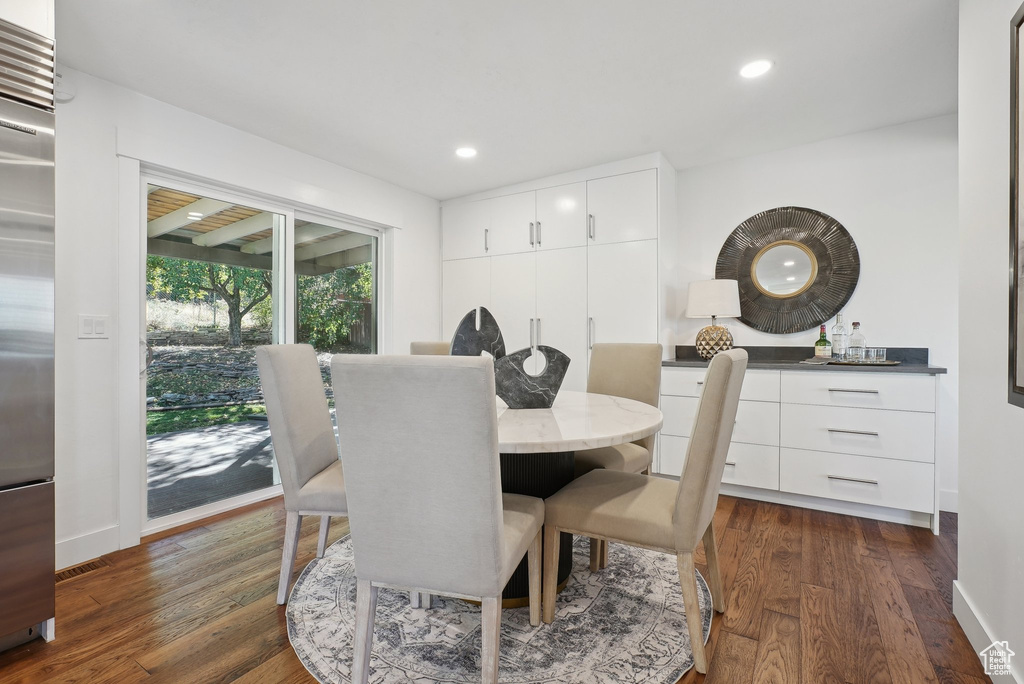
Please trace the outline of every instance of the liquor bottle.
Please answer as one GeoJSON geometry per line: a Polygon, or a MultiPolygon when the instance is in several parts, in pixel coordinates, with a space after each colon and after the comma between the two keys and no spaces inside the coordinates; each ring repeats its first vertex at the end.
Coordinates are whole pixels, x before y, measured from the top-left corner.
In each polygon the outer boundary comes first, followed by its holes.
{"type": "Polygon", "coordinates": [[[836,323],[832,328],[832,358],[838,360],[843,360],[846,354],[848,345],[848,337],[846,329],[842,319],[842,313],[838,313],[836,317],[836,323]]]}
{"type": "Polygon", "coordinates": [[[850,336],[848,344],[847,358],[852,361],[857,362],[863,362],[865,358],[866,339],[860,330],[860,322],[853,322],[852,327],[852,332],[850,336]]]}
{"type": "Polygon", "coordinates": [[[819,339],[815,344],[815,358],[821,358],[830,359],[832,356],[832,346],[826,336],[826,327],[823,323],[820,327],[820,335],[819,339]]]}

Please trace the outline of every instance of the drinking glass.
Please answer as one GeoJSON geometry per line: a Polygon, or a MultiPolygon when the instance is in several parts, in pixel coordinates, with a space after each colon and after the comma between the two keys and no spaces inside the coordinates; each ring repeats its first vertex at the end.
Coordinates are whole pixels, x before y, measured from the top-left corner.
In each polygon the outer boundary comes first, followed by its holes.
{"type": "Polygon", "coordinates": [[[878,347],[873,350],[875,354],[874,359],[875,363],[885,362],[887,357],[887,348],[878,347]]]}

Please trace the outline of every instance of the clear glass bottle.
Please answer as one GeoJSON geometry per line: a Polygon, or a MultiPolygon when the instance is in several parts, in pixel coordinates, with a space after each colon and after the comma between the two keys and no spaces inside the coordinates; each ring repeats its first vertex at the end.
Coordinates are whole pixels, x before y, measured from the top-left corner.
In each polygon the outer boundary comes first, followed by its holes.
{"type": "Polygon", "coordinates": [[[815,358],[821,358],[830,359],[832,355],[832,346],[826,336],[826,327],[823,323],[820,327],[820,335],[819,339],[815,344],[815,358]]]}
{"type": "Polygon", "coordinates": [[[831,331],[832,339],[832,358],[838,360],[843,360],[846,355],[848,344],[848,334],[842,318],[842,313],[838,313],[836,317],[836,322],[831,331]]]}
{"type": "Polygon", "coordinates": [[[860,329],[860,322],[853,322],[852,327],[852,332],[849,339],[847,355],[847,359],[856,362],[863,362],[865,357],[866,340],[860,329]]]}

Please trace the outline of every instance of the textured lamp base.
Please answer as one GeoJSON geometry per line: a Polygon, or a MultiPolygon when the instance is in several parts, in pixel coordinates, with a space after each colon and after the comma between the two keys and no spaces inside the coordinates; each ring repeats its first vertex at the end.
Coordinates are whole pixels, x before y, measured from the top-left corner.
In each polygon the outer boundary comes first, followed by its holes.
{"type": "Polygon", "coordinates": [[[717,353],[731,349],[733,346],[733,338],[728,329],[724,326],[711,325],[705,327],[699,331],[696,337],[696,349],[701,358],[708,360],[714,357],[717,353]]]}

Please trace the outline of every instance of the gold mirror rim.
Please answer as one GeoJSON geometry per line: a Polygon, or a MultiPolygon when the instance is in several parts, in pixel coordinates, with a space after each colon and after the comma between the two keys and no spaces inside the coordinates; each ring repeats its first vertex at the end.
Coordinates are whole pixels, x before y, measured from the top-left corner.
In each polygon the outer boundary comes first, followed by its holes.
{"type": "Polygon", "coordinates": [[[815,255],[805,244],[792,240],[778,240],[763,247],[755,256],[751,265],[751,278],[754,285],[762,294],[775,299],[787,299],[799,296],[809,289],[816,281],[818,270],[818,263],[815,255]],[[767,290],[759,281],[756,274],[756,268],[762,256],[774,247],[789,245],[800,248],[808,257],[811,265],[811,273],[805,284],[797,291],[786,294],[778,294],[767,290]]]}

